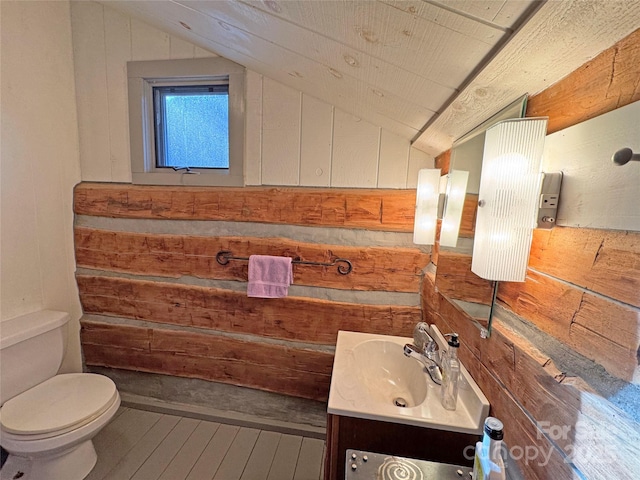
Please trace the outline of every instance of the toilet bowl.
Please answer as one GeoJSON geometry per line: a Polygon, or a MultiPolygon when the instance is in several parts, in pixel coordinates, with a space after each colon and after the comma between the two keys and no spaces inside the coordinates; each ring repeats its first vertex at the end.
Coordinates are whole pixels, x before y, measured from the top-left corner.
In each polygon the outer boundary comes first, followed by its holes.
{"type": "MultiPolygon", "coordinates": [[[[120,397],[113,381],[101,375],[78,373],[51,375],[47,373],[39,376],[38,380],[18,387],[12,382],[7,382],[7,390],[12,392],[8,399],[3,397],[3,403],[0,409],[0,445],[9,452],[9,456],[0,473],[0,480],[18,478],[22,480],[80,480],[86,477],[96,463],[97,456],[91,439],[113,418],[120,405],[120,397]]],[[[11,338],[13,324],[3,322],[2,351],[2,373],[8,373],[2,381],[4,388],[6,377],[20,369],[19,364],[11,364],[12,353],[8,355],[11,338]]],[[[20,321],[20,330],[31,324],[39,324],[28,319],[20,321]]],[[[39,331],[38,336],[60,330],[59,325],[45,332],[39,331]]],[[[53,335],[45,344],[51,346],[57,342],[53,335]]],[[[44,367],[36,370],[42,373],[44,367]]]]}

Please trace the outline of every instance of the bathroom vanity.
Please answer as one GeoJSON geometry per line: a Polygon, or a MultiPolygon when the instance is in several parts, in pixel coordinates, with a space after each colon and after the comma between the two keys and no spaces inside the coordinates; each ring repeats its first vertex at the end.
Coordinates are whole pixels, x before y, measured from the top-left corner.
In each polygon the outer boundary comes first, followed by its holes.
{"type": "Polygon", "coordinates": [[[411,458],[383,455],[370,452],[349,449],[347,453],[347,463],[345,467],[345,480],[394,480],[403,479],[410,480],[414,479],[451,480],[469,480],[473,470],[465,466],[418,460],[411,458]]]}
{"type": "MultiPolygon", "coordinates": [[[[409,338],[340,331],[338,337],[328,404],[327,445],[325,472],[325,480],[344,480],[348,448],[435,462],[471,466],[474,447],[482,432],[482,425],[489,412],[489,403],[466,370],[462,367],[458,404],[455,411],[445,410],[440,403],[439,388],[429,377],[420,363],[404,355],[403,346],[414,341],[409,338]]],[[[444,339],[435,328],[433,336],[443,349],[444,339]]]]}

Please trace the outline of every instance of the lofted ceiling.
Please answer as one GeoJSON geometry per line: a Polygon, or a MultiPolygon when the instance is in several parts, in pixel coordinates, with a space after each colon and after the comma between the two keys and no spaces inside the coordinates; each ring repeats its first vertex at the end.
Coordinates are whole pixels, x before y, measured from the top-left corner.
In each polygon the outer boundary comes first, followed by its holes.
{"type": "Polygon", "coordinates": [[[247,67],[252,70],[331,104],[414,142],[414,146],[434,156],[448,148],[454,140],[524,93],[536,93],[563,77],[640,26],[640,2],[628,0],[442,0],[180,0],[135,1],[107,0],[105,4],[247,67]]]}

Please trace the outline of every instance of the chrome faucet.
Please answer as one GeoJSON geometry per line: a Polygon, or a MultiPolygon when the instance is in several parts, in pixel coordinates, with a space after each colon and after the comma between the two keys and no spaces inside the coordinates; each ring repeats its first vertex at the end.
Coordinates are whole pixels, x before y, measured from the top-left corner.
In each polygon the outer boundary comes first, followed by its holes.
{"type": "Polygon", "coordinates": [[[405,344],[404,349],[405,356],[413,358],[423,364],[427,372],[436,385],[442,385],[442,374],[440,366],[440,355],[438,349],[438,345],[428,333],[429,325],[424,322],[419,322],[414,329],[413,334],[414,344],[405,344]]]}

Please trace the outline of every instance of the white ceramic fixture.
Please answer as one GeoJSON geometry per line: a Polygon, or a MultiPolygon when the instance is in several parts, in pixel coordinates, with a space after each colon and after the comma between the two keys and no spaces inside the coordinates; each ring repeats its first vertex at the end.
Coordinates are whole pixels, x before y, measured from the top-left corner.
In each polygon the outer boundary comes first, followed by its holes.
{"type": "Polygon", "coordinates": [[[2,478],[20,478],[24,480],[80,480],[86,477],[96,463],[97,457],[91,440],[113,417],[120,405],[120,397],[114,383],[107,377],[92,374],[78,373],[56,375],[63,358],[67,340],[66,329],[69,315],[63,312],[44,310],[3,321],[0,325],[0,392],[2,404],[0,411],[0,444],[10,454],[2,470],[2,478]]]}
{"type": "MultiPolygon", "coordinates": [[[[440,387],[432,381],[420,363],[403,355],[403,345],[414,342],[412,338],[343,331],[339,331],[338,335],[329,396],[328,412],[332,414],[418,426],[462,433],[481,434],[483,423],[489,412],[489,402],[464,367],[462,365],[457,407],[455,411],[446,410],[440,403],[439,392],[440,387]]],[[[432,324],[430,333],[442,349],[446,344],[440,332],[432,324]]]]}

